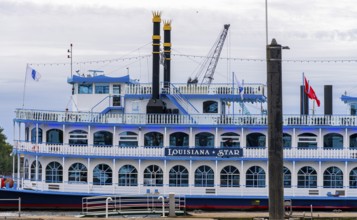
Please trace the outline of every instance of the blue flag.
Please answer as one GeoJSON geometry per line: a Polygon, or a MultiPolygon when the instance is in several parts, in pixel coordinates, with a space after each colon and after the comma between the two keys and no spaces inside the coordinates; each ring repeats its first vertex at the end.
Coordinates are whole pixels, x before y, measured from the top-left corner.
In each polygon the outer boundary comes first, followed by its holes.
{"type": "Polygon", "coordinates": [[[41,74],[34,69],[28,65],[27,68],[26,73],[30,76],[31,76],[32,79],[36,81],[39,81],[40,77],[41,79],[41,74]]]}

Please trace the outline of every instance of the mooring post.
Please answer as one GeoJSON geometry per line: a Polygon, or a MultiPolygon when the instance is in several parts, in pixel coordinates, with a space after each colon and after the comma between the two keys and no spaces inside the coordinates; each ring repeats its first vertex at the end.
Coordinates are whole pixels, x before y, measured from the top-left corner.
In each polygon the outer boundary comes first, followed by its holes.
{"type": "Polygon", "coordinates": [[[283,179],[283,146],[282,136],[283,138],[282,125],[283,121],[282,116],[282,62],[281,60],[282,46],[278,44],[274,38],[269,46],[267,44],[267,68],[268,112],[268,149],[269,193],[269,219],[284,219],[284,202],[283,179]]]}
{"type": "Polygon", "coordinates": [[[173,217],[176,216],[175,209],[175,194],[171,192],[170,194],[169,192],[169,217],[173,217]]]}
{"type": "Polygon", "coordinates": [[[162,217],[165,217],[165,198],[163,196],[159,196],[158,199],[160,200],[161,198],[162,202],[162,217]]]}
{"type": "Polygon", "coordinates": [[[109,201],[113,201],[114,200],[110,197],[107,197],[106,200],[106,218],[108,218],[108,211],[109,213],[108,209],[109,201]]]}

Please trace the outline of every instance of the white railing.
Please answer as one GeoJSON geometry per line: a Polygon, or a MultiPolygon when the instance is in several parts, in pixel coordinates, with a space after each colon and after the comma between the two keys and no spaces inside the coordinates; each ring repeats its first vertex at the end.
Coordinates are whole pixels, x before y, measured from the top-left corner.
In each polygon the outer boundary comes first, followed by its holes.
{"type": "MultiPolygon", "coordinates": [[[[131,124],[183,124],[188,125],[192,124],[213,125],[223,124],[228,125],[268,125],[268,119],[267,115],[239,115],[199,114],[186,115],[168,114],[104,114],[89,112],[76,112],[54,111],[36,110],[18,109],[15,111],[16,115],[15,120],[49,121],[62,122],[73,122],[96,123],[108,123],[131,124]]],[[[283,125],[310,125],[347,126],[357,126],[357,116],[343,115],[336,115],[332,116],[326,115],[283,115],[283,125]]]]}
{"type": "MultiPolygon", "coordinates": [[[[238,86],[226,83],[205,85],[193,84],[176,83],[172,83],[172,85],[169,91],[165,91],[171,94],[190,94],[188,95],[203,94],[213,95],[220,94],[228,94],[235,95],[240,94],[238,86]]],[[[151,95],[151,89],[152,85],[148,83],[142,84],[132,84],[127,86],[126,89],[125,94],[132,95],[151,95]]],[[[243,93],[249,95],[265,95],[264,90],[265,85],[261,84],[245,84],[243,87],[243,93]]],[[[162,84],[160,88],[163,88],[162,84]]]]}
{"type": "MultiPolygon", "coordinates": [[[[22,152],[33,152],[66,155],[85,155],[108,156],[117,156],[150,157],[165,157],[164,147],[127,147],[123,148],[115,146],[72,146],[65,144],[35,144],[27,142],[19,142],[21,141],[15,143],[14,148],[22,152]]],[[[357,149],[323,149],[319,148],[315,149],[288,148],[283,150],[283,155],[285,159],[292,158],[302,158],[307,159],[311,158],[338,159],[353,159],[357,158],[357,149]]],[[[268,159],[268,148],[243,148],[243,158],[257,158],[268,159]]]]}

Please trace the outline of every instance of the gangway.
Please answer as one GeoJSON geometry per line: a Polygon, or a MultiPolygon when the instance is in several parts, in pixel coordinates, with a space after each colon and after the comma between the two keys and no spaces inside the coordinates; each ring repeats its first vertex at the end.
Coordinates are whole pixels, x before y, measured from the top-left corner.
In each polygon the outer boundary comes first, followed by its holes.
{"type": "MultiPolygon", "coordinates": [[[[163,203],[166,217],[169,212],[169,201],[168,197],[161,194],[146,194],[144,195],[116,195],[100,196],[86,197],[82,198],[82,216],[104,216],[111,215],[109,216],[126,215],[164,215],[163,210],[163,203]],[[164,196],[164,202],[158,197],[164,196]]],[[[175,215],[182,215],[186,214],[186,204],[185,197],[181,197],[176,195],[174,204],[175,208],[175,215]]]]}

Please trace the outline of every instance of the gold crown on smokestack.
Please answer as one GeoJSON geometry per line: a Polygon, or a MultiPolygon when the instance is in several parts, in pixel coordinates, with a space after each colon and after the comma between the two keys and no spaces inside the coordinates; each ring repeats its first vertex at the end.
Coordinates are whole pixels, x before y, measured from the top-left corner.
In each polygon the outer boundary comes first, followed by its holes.
{"type": "Polygon", "coordinates": [[[164,25],[163,30],[171,30],[171,20],[164,20],[163,23],[164,25]]]}
{"type": "Polygon", "coordinates": [[[153,16],[153,22],[161,22],[161,12],[159,11],[154,11],[152,12],[153,16]]]}

